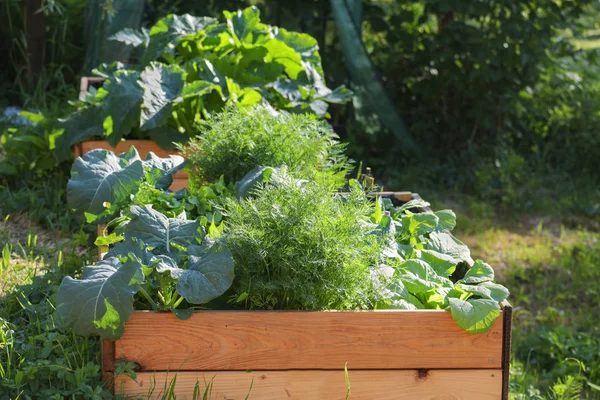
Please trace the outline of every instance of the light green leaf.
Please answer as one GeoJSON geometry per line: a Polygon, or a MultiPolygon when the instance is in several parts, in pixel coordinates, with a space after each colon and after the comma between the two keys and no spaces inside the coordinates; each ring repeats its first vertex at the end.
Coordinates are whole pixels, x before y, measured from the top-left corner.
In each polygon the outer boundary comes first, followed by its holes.
{"type": "Polygon", "coordinates": [[[483,282],[494,281],[494,272],[492,267],[488,264],[478,259],[469,270],[468,268],[464,278],[457,282],[465,284],[475,284],[483,282]]]}
{"type": "Polygon", "coordinates": [[[183,88],[181,93],[181,97],[184,98],[203,95],[212,92],[215,88],[215,84],[205,81],[201,80],[197,80],[190,83],[186,83],[183,88]]]}
{"type": "Polygon", "coordinates": [[[382,294],[385,299],[377,303],[375,309],[401,309],[408,310],[425,309],[424,305],[414,296],[410,293],[404,284],[399,280],[395,280],[384,289],[382,294]]]}
{"type": "Polygon", "coordinates": [[[484,282],[478,285],[471,285],[458,283],[456,286],[463,290],[476,296],[477,296],[493,300],[499,303],[508,298],[509,294],[509,290],[505,287],[499,284],[491,282],[484,282]]]}
{"type": "Polygon", "coordinates": [[[124,237],[120,235],[115,233],[111,233],[110,235],[104,236],[98,236],[94,242],[95,247],[96,246],[108,246],[116,243],[121,241],[125,238],[124,237]]]}
{"type": "Polygon", "coordinates": [[[418,258],[428,263],[435,271],[439,275],[444,277],[448,277],[455,271],[457,264],[456,260],[452,257],[448,255],[444,254],[431,250],[422,250],[418,252],[418,258]]]}
{"type": "Polygon", "coordinates": [[[136,258],[130,258],[123,264],[116,258],[109,258],[99,262],[94,266],[85,267],[80,281],[67,276],[61,284],[56,299],[57,309],[66,327],[72,329],[77,334],[86,336],[93,335],[100,335],[103,339],[116,340],[121,336],[124,330],[124,323],[129,317],[133,311],[133,296],[138,290],[143,279],[142,266],[136,258]]]}
{"type": "Polygon", "coordinates": [[[474,299],[464,300],[453,298],[449,298],[450,308],[453,318],[461,328],[468,332],[476,334],[486,332],[501,313],[499,305],[496,301],[487,299],[474,299]]]}
{"type": "Polygon", "coordinates": [[[421,260],[415,259],[411,259],[403,262],[398,266],[397,275],[408,289],[412,293],[416,294],[440,287],[452,287],[453,285],[449,279],[439,276],[429,264],[421,260]]]}
{"type": "Polygon", "coordinates": [[[426,234],[431,232],[435,229],[438,224],[438,217],[434,214],[430,212],[424,212],[426,213],[409,214],[402,217],[402,227],[408,227],[409,233],[413,236],[417,236],[426,234]]]}
{"type": "Polygon", "coordinates": [[[224,14],[227,20],[227,25],[234,37],[241,42],[246,42],[251,43],[252,33],[259,23],[260,21],[260,12],[257,7],[251,6],[243,10],[239,10],[236,12],[232,12],[224,11],[224,14]]]}
{"type": "Polygon", "coordinates": [[[463,261],[472,264],[473,262],[468,247],[463,243],[450,234],[445,232],[433,232],[429,234],[429,239],[425,242],[424,247],[426,249],[436,251],[436,252],[448,255],[454,258],[457,262],[463,261]]]}
{"type": "Polygon", "coordinates": [[[112,40],[120,42],[133,47],[138,47],[142,45],[145,47],[149,44],[149,32],[145,29],[138,31],[131,28],[124,28],[124,29],[109,37],[108,40],[112,40]]]}
{"type": "Polygon", "coordinates": [[[452,231],[456,225],[456,214],[451,210],[442,210],[435,212],[435,214],[439,220],[437,228],[436,226],[436,231],[440,232],[441,231],[452,231]]]}
{"type": "Polygon", "coordinates": [[[177,43],[180,39],[204,30],[210,26],[217,23],[216,19],[208,17],[196,17],[186,14],[180,16],[171,14],[157,22],[151,29],[149,33],[149,41],[142,58],[142,65],[147,65],[150,61],[155,60],[165,54],[174,54],[175,49],[173,44],[177,43]]]}
{"type": "Polygon", "coordinates": [[[272,61],[280,64],[284,66],[286,74],[292,79],[297,79],[300,72],[303,71],[302,58],[295,50],[279,40],[271,40],[263,45],[268,51],[266,58],[267,62],[271,62],[272,61]]]}

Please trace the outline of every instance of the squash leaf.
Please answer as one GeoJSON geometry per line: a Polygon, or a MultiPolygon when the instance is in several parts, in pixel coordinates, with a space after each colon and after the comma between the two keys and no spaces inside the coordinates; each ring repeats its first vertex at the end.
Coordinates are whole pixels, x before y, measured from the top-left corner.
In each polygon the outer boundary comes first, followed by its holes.
{"type": "Polygon", "coordinates": [[[459,326],[468,332],[476,334],[486,332],[491,327],[493,323],[500,314],[500,308],[497,301],[486,299],[475,299],[463,300],[455,298],[449,298],[450,308],[453,318],[459,326]]]}

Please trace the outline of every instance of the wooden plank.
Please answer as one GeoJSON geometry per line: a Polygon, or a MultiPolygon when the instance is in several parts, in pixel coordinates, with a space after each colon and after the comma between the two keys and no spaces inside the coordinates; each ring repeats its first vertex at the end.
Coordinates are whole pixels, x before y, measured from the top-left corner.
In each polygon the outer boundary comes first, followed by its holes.
{"type": "Polygon", "coordinates": [[[99,77],[82,77],[80,83],[80,94],[85,94],[88,90],[90,85],[94,83],[101,83],[106,79],[99,77]]]}
{"type": "Polygon", "coordinates": [[[179,320],[170,313],[135,311],[126,323],[125,333],[116,343],[116,358],[138,363],[143,371],[193,370],[247,370],[340,369],[347,361],[355,369],[436,369],[448,368],[501,369],[502,353],[502,317],[498,319],[488,332],[476,336],[460,329],[447,311],[424,310],[418,311],[387,310],[381,311],[321,312],[289,311],[198,311],[187,321],[179,320]]]}
{"type": "Polygon", "coordinates": [[[170,155],[178,154],[178,151],[168,151],[161,148],[153,141],[145,140],[127,140],[119,142],[116,147],[110,146],[107,141],[99,140],[87,141],[81,143],[83,154],[95,149],[103,149],[110,150],[118,154],[128,151],[131,146],[135,146],[141,158],[145,158],[148,152],[152,152],[162,158],[167,157],[170,155]]]}
{"type": "Polygon", "coordinates": [[[503,329],[504,333],[503,338],[502,371],[503,375],[502,378],[502,400],[508,400],[509,396],[510,361],[511,349],[512,321],[512,306],[505,300],[502,304],[503,313],[502,317],[503,321],[503,329]]]}
{"type": "MultiPolygon", "coordinates": [[[[142,396],[146,398],[160,398],[164,391],[165,384],[168,386],[176,375],[175,393],[178,399],[191,399],[197,381],[202,394],[207,383],[213,381],[212,399],[244,400],[247,395],[249,399],[271,400],[280,399],[340,400],[346,398],[347,388],[343,370],[333,371],[317,371],[272,371],[232,372],[208,371],[203,373],[193,372],[181,372],[137,373],[138,385],[128,377],[122,375],[116,378],[115,392],[127,396],[142,396]],[[155,390],[150,397],[146,397],[152,390],[152,386],[155,390]]],[[[420,399],[485,400],[499,400],[501,393],[501,370],[431,370],[427,371],[403,370],[378,371],[348,370],[351,390],[350,400],[411,400],[420,399]]]]}

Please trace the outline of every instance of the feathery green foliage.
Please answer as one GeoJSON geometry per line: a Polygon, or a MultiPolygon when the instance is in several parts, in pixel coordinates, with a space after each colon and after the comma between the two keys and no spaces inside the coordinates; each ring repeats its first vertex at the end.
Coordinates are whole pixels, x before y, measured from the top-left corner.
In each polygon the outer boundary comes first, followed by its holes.
{"type": "Polygon", "coordinates": [[[369,269],[378,261],[380,249],[375,236],[369,235],[369,227],[362,222],[372,211],[372,202],[367,200],[364,193],[357,191],[347,194],[332,195],[329,187],[309,181],[303,185],[290,181],[283,184],[263,186],[258,196],[243,199],[239,202],[231,199],[226,202],[228,222],[225,231],[227,242],[236,262],[235,279],[230,293],[233,300],[246,309],[301,309],[305,310],[373,308],[369,301],[372,289],[369,269]]]}
{"type": "Polygon", "coordinates": [[[189,142],[185,150],[191,182],[196,186],[203,182],[216,182],[223,175],[226,183],[237,182],[257,166],[267,166],[278,167],[286,164],[288,173],[299,178],[313,179],[324,171],[328,177],[343,186],[343,178],[349,168],[349,162],[343,151],[345,146],[337,142],[338,137],[327,123],[312,115],[302,114],[275,113],[271,108],[257,107],[249,110],[237,109],[231,107],[221,114],[212,115],[201,127],[203,134],[189,142]]]}

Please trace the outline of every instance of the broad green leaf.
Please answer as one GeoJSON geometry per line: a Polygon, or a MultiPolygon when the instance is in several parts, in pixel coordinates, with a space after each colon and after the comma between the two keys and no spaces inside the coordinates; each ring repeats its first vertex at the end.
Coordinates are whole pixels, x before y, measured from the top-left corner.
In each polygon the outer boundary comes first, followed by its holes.
{"type": "Polygon", "coordinates": [[[445,232],[433,232],[429,234],[429,239],[424,244],[425,249],[436,251],[436,252],[448,255],[454,258],[457,262],[463,261],[472,264],[473,262],[468,247],[463,243],[450,234],[445,232]]]}
{"type": "Polygon", "coordinates": [[[344,86],[340,86],[334,90],[329,93],[318,98],[330,103],[339,104],[344,104],[348,102],[352,99],[353,93],[352,91],[348,89],[344,86]]]}
{"type": "Polygon", "coordinates": [[[317,40],[313,37],[305,33],[295,32],[289,31],[280,27],[277,31],[276,38],[295,50],[301,56],[303,60],[313,65],[320,75],[324,75],[321,64],[321,58],[319,54],[319,48],[317,40]]]}
{"type": "Polygon", "coordinates": [[[251,171],[246,174],[235,186],[236,196],[238,199],[247,197],[251,194],[253,189],[258,185],[264,182],[268,182],[270,178],[274,171],[273,167],[260,166],[255,168],[251,171]]]}
{"type": "Polygon", "coordinates": [[[175,50],[174,44],[180,39],[204,30],[211,25],[216,24],[218,20],[208,17],[196,17],[186,14],[179,16],[171,14],[157,22],[151,29],[149,33],[149,41],[142,58],[142,65],[146,65],[151,61],[156,60],[164,54],[173,54],[175,50]]]}
{"type": "Polygon", "coordinates": [[[93,106],[76,111],[68,118],[64,120],[60,120],[64,133],[57,140],[56,150],[59,161],[67,160],[71,155],[71,148],[76,144],[86,140],[103,137],[104,131],[103,125],[104,119],[101,106],[93,106]]]}
{"type": "Polygon", "coordinates": [[[453,298],[449,298],[450,308],[453,318],[461,328],[468,332],[476,334],[486,332],[501,313],[499,305],[496,301],[487,299],[474,299],[464,300],[453,298]]]}
{"type": "Polygon", "coordinates": [[[157,145],[163,149],[168,150],[172,150],[176,149],[176,144],[182,143],[186,142],[189,138],[189,136],[182,133],[175,129],[164,126],[160,126],[149,130],[147,132],[151,140],[157,143],[157,145]]]}
{"type": "Polygon", "coordinates": [[[142,162],[138,160],[124,167],[120,163],[124,161],[109,151],[101,149],[95,149],[74,161],[71,171],[71,178],[68,183],[67,188],[68,201],[71,208],[82,214],[86,213],[96,215],[102,214],[108,204],[118,205],[129,203],[129,196],[137,192],[144,173],[142,162]]]}
{"type": "Polygon", "coordinates": [[[117,71],[103,86],[107,93],[104,99],[103,110],[105,120],[110,116],[112,123],[112,131],[105,131],[105,135],[107,140],[114,148],[122,138],[130,133],[133,128],[139,127],[142,100],[144,92],[138,83],[139,73],[125,70],[117,71]]]}
{"type": "Polygon", "coordinates": [[[279,78],[278,80],[268,85],[272,88],[283,97],[291,102],[295,104],[300,102],[304,99],[298,83],[295,81],[288,79],[279,78]]]}
{"type": "Polygon", "coordinates": [[[191,221],[183,219],[176,219],[168,218],[161,213],[153,209],[149,206],[144,207],[136,206],[131,206],[130,210],[131,220],[127,225],[124,230],[126,238],[136,238],[142,241],[148,246],[154,249],[155,252],[162,254],[177,250],[172,248],[173,244],[177,246],[186,247],[195,242],[198,235],[204,236],[200,224],[196,221],[191,221]]]}
{"type": "Polygon", "coordinates": [[[477,296],[493,300],[499,303],[508,298],[509,294],[509,290],[505,287],[499,284],[491,282],[483,282],[483,283],[476,285],[460,284],[462,283],[457,284],[456,286],[467,292],[477,296]]]}
{"type": "Polygon", "coordinates": [[[152,152],[149,152],[143,162],[145,169],[146,181],[157,188],[163,190],[167,190],[173,182],[173,175],[185,166],[185,160],[180,155],[170,155],[166,158],[161,158],[157,156],[152,152]]]}
{"type": "Polygon", "coordinates": [[[442,210],[435,212],[435,214],[439,220],[437,228],[436,226],[436,231],[440,232],[441,231],[452,231],[456,225],[456,214],[451,210],[442,210]]]}
{"type": "Polygon", "coordinates": [[[149,130],[161,126],[169,117],[173,108],[173,102],[180,96],[184,84],[183,75],[183,71],[178,65],[165,65],[160,63],[152,62],[141,74],[140,86],[144,89],[141,119],[141,130],[149,130]]]}
{"type": "Polygon", "coordinates": [[[179,266],[175,260],[167,255],[162,254],[154,257],[156,271],[160,273],[168,272],[173,274],[172,278],[176,278],[179,270],[180,270],[179,266]]]}
{"type": "Polygon", "coordinates": [[[494,279],[494,272],[492,267],[488,264],[480,260],[477,260],[472,267],[468,269],[464,277],[457,283],[470,284],[477,284],[477,283],[493,281],[494,279]]]}
{"type": "Polygon", "coordinates": [[[156,257],[147,248],[145,244],[136,238],[129,238],[112,246],[104,257],[105,260],[114,257],[122,259],[130,254],[132,254],[141,262],[142,266],[148,267],[154,265],[156,261],[156,257]]]}
{"type": "Polygon", "coordinates": [[[271,62],[272,61],[280,64],[284,66],[286,75],[292,79],[297,79],[299,74],[303,69],[302,58],[295,50],[279,40],[271,40],[263,45],[268,51],[266,58],[267,62],[271,62]]]}
{"type": "Polygon", "coordinates": [[[193,304],[203,304],[222,295],[231,286],[234,276],[234,262],[233,257],[228,248],[218,243],[212,244],[206,237],[204,246],[190,246],[189,252],[190,254],[188,262],[187,269],[180,273],[177,286],[177,291],[189,302],[193,304]]]}
{"type": "Polygon", "coordinates": [[[199,72],[199,77],[203,80],[213,84],[220,88],[221,96],[225,102],[229,97],[229,93],[228,89],[225,75],[218,71],[215,67],[209,60],[205,59],[200,59],[195,65],[199,72]]]}
{"type": "Polygon", "coordinates": [[[227,25],[234,37],[241,42],[251,43],[253,30],[255,29],[260,21],[260,12],[257,7],[251,6],[243,10],[239,10],[236,12],[232,12],[224,11],[224,14],[227,20],[227,25]]]}
{"type": "Polygon", "coordinates": [[[411,236],[417,236],[426,234],[431,232],[435,229],[438,224],[438,217],[434,214],[430,212],[424,212],[426,213],[408,214],[402,217],[402,226],[407,228],[411,236]]]}
{"type": "Polygon", "coordinates": [[[378,302],[375,308],[378,309],[399,309],[410,310],[423,309],[425,308],[421,302],[417,298],[411,294],[409,292],[405,285],[399,280],[395,280],[384,289],[382,294],[385,300],[378,302]]]}
{"type": "Polygon", "coordinates": [[[125,263],[121,263],[117,258],[110,258],[100,261],[94,266],[85,266],[81,279],[77,280],[67,276],[61,284],[56,299],[58,311],[66,327],[71,329],[79,335],[100,335],[103,339],[116,340],[121,336],[124,330],[124,323],[129,317],[133,310],[133,297],[138,291],[143,278],[142,267],[137,259],[130,257],[125,263]]]}
{"type": "Polygon", "coordinates": [[[190,83],[186,83],[183,88],[181,93],[181,97],[185,98],[202,95],[209,93],[215,89],[215,85],[209,82],[201,80],[197,80],[190,83]]]}
{"type": "Polygon", "coordinates": [[[138,47],[142,45],[145,47],[148,46],[149,40],[149,32],[145,29],[138,31],[131,28],[124,28],[124,29],[109,37],[108,40],[112,40],[120,42],[133,47],[138,47]]]}
{"type": "Polygon", "coordinates": [[[455,271],[457,264],[456,260],[452,257],[448,255],[444,254],[431,250],[422,250],[418,252],[418,258],[428,263],[435,271],[439,275],[445,277],[449,277],[455,271]]]}
{"type": "Polygon", "coordinates": [[[440,287],[452,287],[453,285],[449,279],[439,276],[429,264],[421,260],[415,259],[409,259],[400,264],[397,270],[397,275],[408,289],[412,293],[416,294],[440,287]]]}

